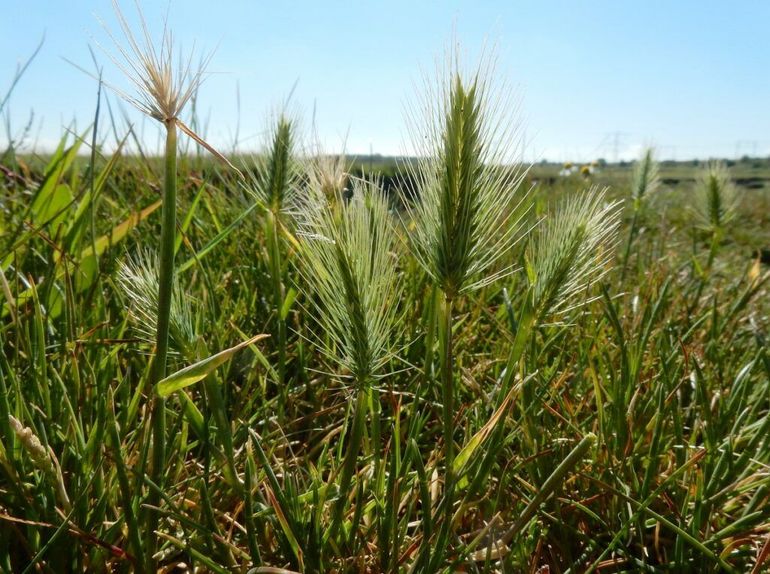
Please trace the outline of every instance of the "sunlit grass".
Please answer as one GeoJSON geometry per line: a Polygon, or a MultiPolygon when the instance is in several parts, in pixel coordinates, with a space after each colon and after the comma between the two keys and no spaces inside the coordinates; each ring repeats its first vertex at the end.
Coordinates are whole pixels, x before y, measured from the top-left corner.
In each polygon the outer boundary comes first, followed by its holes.
{"type": "Polygon", "coordinates": [[[515,113],[492,67],[464,69],[454,58],[418,99],[410,126],[421,157],[404,163],[394,190],[375,174],[358,177],[345,156],[309,152],[299,123],[290,115],[272,117],[260,155],[243,162],[246,178],[222,162],[177,162],[176,120],[200,74],[171,64],[169,47],[143,47],[126,27],[128,70],[140,91],[131,101],[160,122],[170,137],[164,158],[77,156],[83,141],[66,134],[50,158],[3,164],[0,398],[0,570],[11,572],[564,572],[760,572],[767,567],[770,524],[770,364],[767,347],[767,270],[735,232],[762,229],[767,192],[738,189],[724,167],[709,163],[694,186],[664,186],[651,150],[630,171],[614,170],[611,190],[571,176],[537,183],[519,160],[515,113]]]}

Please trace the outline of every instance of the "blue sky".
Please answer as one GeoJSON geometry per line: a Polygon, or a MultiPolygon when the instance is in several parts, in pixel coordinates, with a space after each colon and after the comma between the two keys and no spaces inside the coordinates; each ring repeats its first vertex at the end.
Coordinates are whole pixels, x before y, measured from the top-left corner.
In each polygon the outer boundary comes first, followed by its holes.
{"type": "MultiPolygon", "coordinates": [[[[170,0],[141,2],[150,29],[160,31],[166,10],[178,45],[214,52],[200,96],[199,115],[206,124],[206,137],[219,148],[230,150],[238,132],[241,149],[258,147],[268,112],[281,103],[296,83],[292,101],[309,125],[314,110],[319,137],[330,150],[339,147],[346,135],[349,152],[396,154],[404,149],[405,133],[404,111],[426,71],[431,70],[454,34],[472,63],[485,43],[497,45],[498,74],[519,93],[526,137],[525,159],[578,160],[635,156],[642,145],[656,144],[660,156],[678,158],[770,154],[770,2],[665,1],[469,1],[313,2],[245,0],[170,0]]],[[[30,143],[49,148],[74,120],[81,131],[93,120],[97,82],[65,60],[92,69],[89,45],[93,46],[107,80],[125,87],[119,71],[97,44],[111,45],[98,19],[118,31],[110,0],[13,0],[5,3],[0,31],[0,93],[6,90],[18,62],[27,58],[45,33],[43,49],[15,90],[6,111],[16,132],[35,114],[30,143]]],[[[129,117],[151,147],[158,143],[159,127],[130,110],[129,117]]],[[[133,0],[122,0],[123,9],[130,21],[136,21],[133,0]]],[[[6,130],[0,127],[0,148],[7,142],[6,130]]]]}

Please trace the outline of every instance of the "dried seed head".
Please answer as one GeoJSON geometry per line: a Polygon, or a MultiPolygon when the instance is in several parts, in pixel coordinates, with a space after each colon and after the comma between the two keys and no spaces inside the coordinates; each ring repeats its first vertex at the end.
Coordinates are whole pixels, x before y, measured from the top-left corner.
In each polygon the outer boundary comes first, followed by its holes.
{"type": "Polygon", "coordinates": [[[120,56],[110,56],[113,61],[122,71],[137,90],[137,96],[131,96],[119,91],[118,93],[142,112],[159,121],[166,122],[178,120],[184,107],[196,93],[202,81],[205,68],[211,56],[203,56],[197,65],[193,64],[193,51],[186,58],[174,54],[174,45],[172,33],[165,24],[159,47],[154,44],[138,2],[136,5],[141,25],[141,38],[137,39],[120,8],[118,0],[113,0],[113,7],[123,35],[124,42],[120,41],[104,26],[120,56]]]}
{"type": "Polygon", "coordinates": [[[321,198],[325,198],[327,202],[333,203],[343,198],[350,182],[350,176],[347,170],[347,160],[344,154],[337,155],[319,153],[309,160],[307,170],[308,188],[309,193],[317,194],[321,198]]]}
{"type": "Polygon", "coordinates": [[[168,126],[173,124],[241,176],[243,175],[230,161],[184,123],[181,119],[183,109],[195,95],[203,80],[205,69],[213,54],[201,56],[198,62],[194,63],[194,49],[186,57],[174,54],[173,35],[165,23],[159,47],[154,43],[138,2],[135,2],[141,26],[141,39],[137,39],[121,10],[118,0],[111,0],[125,41],[119,41],[106,25],[102,24],[118,52],[117,56],[105,49],[110,58],[134,86],[137,93],[133,96],[111,85],[107,85],[140,111],[168,126]]]}

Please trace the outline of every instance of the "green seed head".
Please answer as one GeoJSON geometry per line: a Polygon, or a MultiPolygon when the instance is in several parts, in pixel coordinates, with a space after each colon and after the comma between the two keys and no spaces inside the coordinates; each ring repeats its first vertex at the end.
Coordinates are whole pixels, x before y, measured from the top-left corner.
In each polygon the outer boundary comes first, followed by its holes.
{"type": "Polygon", "coordinates": [[[271,210],[275,215],[292,208],[296,200],[298,187],[301,179],[296,157],[296,120],[282,113],[274,121],[268,131],[268,136],[264,151],[254,161],[251,176],[245,186],[247,190],[267,209],[271,210]]]}
{"type": "MultiPolygon", "coordinates": [[[[121,262],[117,275],[117,284],[129,300],[130,316],[139,337],[151,345],[155,342],[157,328],[159,277],[157,255],[148,249],[138,251],[133,257],[121,262]]],[[[183,291],[176,276],[174,278],[170,317],[170,340],[172,349],[183,354],[192,349],[195,342],[195,331],[192,319],[191,299],[183,291]]]]}
{"type": "Polygon", "coordinates": [[[658,163],[654,159],[655,150],[652,148],[647,148],[635,166],[632,178],[632,185],[631,194],[636,210],[640,207],[645,198],[651,195],[658,189],[660,184],[658,163]]]}
{"type": "Polygon", "coordinates": [[[449,296],[484,285],[509,272],[510,268],[494,272],[493,267],[522,235],[524,193],[519,192],[524,172],[518,165],[519,142],[517,125],[509,114],[511,107],[502,94],[491,87],[492,69],[482,66],[471,74],[462,72],[454,58],[437,93],[429,87],[419,117],[411,119],[410,130],[414,147],[419,159],[410,174],[414,185],[407,195],[416,198],[412,213],[415,225],[410,237],[413,250],[420,263],[436,284],[449,296]]]}
{"type": "Polygon", "coordinates": [[[720,230],[735,218],[737,206],[737,195],[736,190],[730,179],[729,172],[722,162],[712,161],[705,167],[700,176],[697,184],[694,211],[701,227],[711,230],[720,230]]]}
{"type": "Polygon", "coordinates": [[[606,189],[592,187],[584,193],[575,194],[569,198],[539,227],[528,250],[528,256],[534,270],[531,280],[536,316],[541,319],[550,314],[565,312],[585,302],[578,297],[591,283],[595,283],[609,271],[609,264],[616,244],[620,213],[619,202],[605,202],[606,189]]]}
{"type": "Polygon", "coordinates": [[[324,334],[314,340],[324,353],[350,372],[359,384],[378,376],[391,355],[391,343],[398,321],[396,310],[400,295],[400,284],[394,251],[395,237],[386,199],[377,183],[353,180],[352,198],[348,199],[337,193],[333,202],[329,202],[321,189],[312,187],[298,214],[299,234],[302,239],[300,271],[308,298],[309,309],[320,325],[324,334]]]}

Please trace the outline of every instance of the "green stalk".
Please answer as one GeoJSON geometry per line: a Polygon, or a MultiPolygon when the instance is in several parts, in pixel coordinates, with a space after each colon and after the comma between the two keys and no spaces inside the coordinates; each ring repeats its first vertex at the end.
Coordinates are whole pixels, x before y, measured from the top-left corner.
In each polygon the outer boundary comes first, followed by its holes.
{"type": "Polygon", "coordinates": [[[710,271],[713,265],[719,245],[721,241],[721,235],[722,237],[721,228],[715,227],[712,231],[712,235],[710,244],[709,255],[707,262],[707,270],[710,271]]]}
{"type": "Polygon", "coordinates": [[[540,506],[550,495],[563,485],[568,473],[581,461],[596,440],[596,436],[592,433],[587,433],[545,481],[537,493],[530,501],[514,523],[497,544],[504,545],[509,544],[517,534],[525,528],[540,506]]]}
{"type": "Polygon", "coordinates": [[[425,327],[424,348],[425,353],[423,365],[425,365],[424,372],[424,379],[427,385],[432,385],[434,381],[434,373],[433,369],[434,361],[434,344],[436,312],[439,302],[440,292],[434,284],[429,291],[428,314],[425,327]]]}
{"type": "Polygon", "coordinates": [[[145,564],[144,551],[141,541],[139,528],[134,511],[132,493],[124,458],[117,422],[114,411],[114,398],[110,390],[108,408],[112,418],[107,424],[110,442],[115,454],[115,465],[126,524],[129,544],[134,554],[136,572],[144,572],[145,564]]]}
{"type": "Polygon", "coordinates": [[[383,455],[381,447],[381,407],[379,399],[379,395],[374,389],[370,389],[368,395],[369,410],[371,414],[370,431],[370,449],[373,460],[373,477],[374,491],[379,497],[384,495],[385,478],[382,469],[383,455]]]}
{"type": "Polygon", "coordinates": [[[621,281],[624,280],[626,275],[628,262],[630,256],[632,244],[636,235],[638,220],[638,210],[636,205],[634,205],[634,210],[632,220],[630,226],[628,238],[624,254],[621,275],[621,281]]]}
{"type": "Polygon", "coordinates": [[[282,275],[282,265],[280,247],[278,215],[273,210],[268,210],[267,215],[268,220],[267,231],[267,236],[270,271],[273,284],[273,302],[276,316],[278,355],[278,364],[277,369],[278,379],[277,383],[280,399],[279,408],[280,412],[285,408],[288,393],[285,387],[286,341],[287,337],[285,320],[282,316],[282,309],[285,296],[285,290],[282,275]]]}
{"type": "Polygon", "coordinates": [[[713,228],[711,234],[711,238],[707,263],[702,275],[699,279],[698,287],[696,293],[688,310],[688,314],[692,314],[698,305],[706,284],[711,275],[711,272],[721,239],[721,230],[718,228],[713,228]]]}
{"type": "Polygon", "coordinates": [[[441,361],[441,367],[440,371],[442,392],[442,422],[444,438],[445,460],[444,493],[443,508],[444,516],[438,536],[429,570],[437,571],[438,565],[445,552],[449,539],[453,514],[453,505],[455,482],[453,466],[454,458],[454,434],[453,430],[454,412],[453,358],[452,335],[452,319],[453,299],[451,295],[445,293],[444,299],[440,307],[439,332],[439,341],[441,361]]]}
{"type": "MultiPolygon", "coordinates": [[[[516,380],[516,374],[519,370],[519,365],[525,354],[527,344],[531,339],[537,320],[531,299],[532,299],[531,289],[525,294],[522,312],[518,322],[514,340],[497,396],[495,410],[501,406],[516,380]]],[[[505,435],[505,426],[507,415],[499,419],[493,430],[481,463],[465,495],[466,500],[478,493],[494,467],[495,460],[502,448],[505,435]]],[[[523,391],[531,392],[529,384],[524,384],[523,391]]],[[[524,400],[525,408],[526,414],[526,400],[524,400]]]]}
{"type": "Polygon", "coordinates": [[[257,474],[256,465],[253,454],[252,441],[251,436],[246,443],[246,459],[244,471],[244,518],[245,522],[247,543],[251,557],[252,564],[256,565],[261,564],[262,560],[257,541],[257,527],[254,518],[255,513],[252,492],[257,474]]]}
{"type": "MultiPolygon", "coordinates": [[[[165,377],[168,349],[174,268],[174,250],[176,227],[176,186],[177,164],[176,152],[177,142],[177,129],[175,119],[170,119],[165,122],[167,133],[165,155],[164,190],[162,210],[162,224],[161,233],[157,329],[156,336],[156,351],[151,370],[148,388],[152,390],[158,382],[165,377]]],[[[152,460],[151,479],[158,486],[158,490],[152,490],[148,497],[148,505],[155,508],[160,504],[159,490],[163,489],[165,473],[166,452],[165,437],[166,431],[165,400],[153,392],[153,400],[151,417],[152,431],[152,460]]],[[[156,546],[155,532],[159,521],[159,513],[151,507],[147,515],[146,543],[148,570],[153,571],[153,556],[156,546]]]]}
{"type": "Polygon", "coordinates": [[[227,416],[226,407],[219,385],[211,374],[204,379],[204,388],[208,402],[213,414],[217,427],[217,436],[224,452],[226,466],[224,470],[225,478],[234,489],[238,489],[239,485],[238,476],[235,467],[234,451],[232,437],[231,423],[227,416]]]}
{"type": "MultiPolygon", "coordinates": [[[[452,316],[453,298],[446,294],[441,310],[442,317],[439,326],[439,338],[441,358],[442,362],[441,367],[442,398],[443,406],[443,428],[444,432],[446,477],[445,487],[448,497],[453,487],[452,470],[454,457],[453,430],[454,415],[453,410],[454,397],[452,331],[452,316]]],[[[451,517],[451,504],[448,511],[451,517]]]]}
{"type": "Polygon", "coordinates": [[[333,519],[329,535],[332,540],[336,535],[341,523],[353,475],[355,473],[357,461],[364,430],[365,418],[368,407],[368,390],[359,387],[354,408],[352,425],[343,463],[342,473],[340,479],[338,497],[333,512],[333,519]]]}

